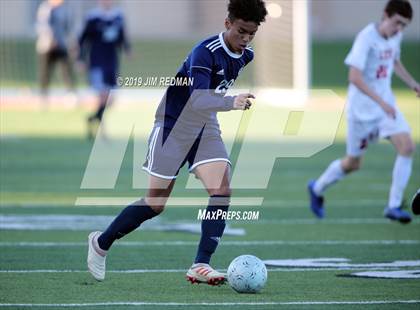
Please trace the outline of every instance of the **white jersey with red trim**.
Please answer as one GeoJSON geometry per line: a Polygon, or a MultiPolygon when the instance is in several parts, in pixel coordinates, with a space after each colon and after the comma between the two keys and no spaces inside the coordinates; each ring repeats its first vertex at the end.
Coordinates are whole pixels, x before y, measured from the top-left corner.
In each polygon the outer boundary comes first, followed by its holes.
{"type": "MultiPolygon", "coordinates": [[[[377,28],[377,24],[371,23],[364,28],[357,36],[350,51],[345,60],[345,64],[356,68],[362,71],[364,81],[369,87],[387,103],[393,106],[396,105],[395,98],[392,92],[391,85],[392,77],[394,66],[394,61],[400,59],[400,47],[402,39],[402,33],[400,32],[393,36],[387,39],[380,35],[377,28]]],[[[348,98],[347,109],[348,117],[355,120],[364,121],[370,121],[377,120],[385,116],[385,113],[379,104],[366,95],[354,85],[350,83],[348,90],[348,98]]]]}

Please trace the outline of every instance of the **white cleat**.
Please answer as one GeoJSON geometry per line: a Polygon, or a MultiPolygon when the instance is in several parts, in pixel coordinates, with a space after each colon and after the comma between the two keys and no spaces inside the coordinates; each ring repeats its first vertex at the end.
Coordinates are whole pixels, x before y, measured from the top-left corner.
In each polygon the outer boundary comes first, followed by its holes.
{"type": "Polygon", "coordinates": [[[191,282],[192,284],[197,283],[206,283],[213,286],[225,284],[226,280],[226,274],[217,271],[207,264],[203,263],[196,263],[191,266],[186,275],[187,280],[191,282]]]}
{"type": "Polygon", "coordinates": [[[96,231],[89,234],[88,239],[88,254],[87,261],[88,269],[92,276],[98,281],[102,281],[105,279],[106,259],[106,253],[108,252],[101,249],[100,250],[97,239],[103,233],[99,231],[96,231]]]}

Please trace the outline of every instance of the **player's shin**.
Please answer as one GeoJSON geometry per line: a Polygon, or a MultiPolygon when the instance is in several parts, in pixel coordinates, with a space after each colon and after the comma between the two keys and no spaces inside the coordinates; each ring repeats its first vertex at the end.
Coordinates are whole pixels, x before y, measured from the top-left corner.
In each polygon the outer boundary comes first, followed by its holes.
{"type": "Polygon", "coordinates": [[[230,201],[230,197],[226,196],[216,195],[212,195],[209,200],[209,204],[206,210],[206,215],[202,221],[201,228],[202,229],[200,242],[195,260],[195,263],[204,263],[208,264],[210,260],[212,255],[215,251],[222,236],[226,225],[224,216],[228,210],[230,201]]]}
{"type": "Polygon", "coordinates": [[[343,170],[341,166],[341,161],[342,160],[338,159],[334,161],[333,161],[324,172],[316,181],[314,188],[315,193],[318,195],[322,195],[325,190],[330,186],[340,180],[345,176],[345,172],[343,170]]]}
{"type": "Polygon", "coordinates": [[[160,214],[156,212],[142,199],[128,206],[120,213],[103,233],[99,236],[98,241],[99,247],[104,250],[108,250],[116,239],[119,239],[136,229],[145,221],[154,217],[160,214]]]}
{"type": "Polygon", "coordinates": [[[101,104],[98,108],[94,116],[99,121],[101,121],[103,117],[104,111],[105,113],[106,104],[101,103],[101,104]]]}

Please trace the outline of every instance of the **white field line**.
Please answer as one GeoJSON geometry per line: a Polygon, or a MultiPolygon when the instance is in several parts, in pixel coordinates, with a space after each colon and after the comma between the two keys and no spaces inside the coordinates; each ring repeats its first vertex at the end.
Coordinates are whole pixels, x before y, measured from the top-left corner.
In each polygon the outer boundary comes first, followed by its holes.
{"type": "MultiPolygon", "coordinates": [[[[125,206],[139,199],[137,197],[78,197],[73,206],[84,207],[106,207],[125,206]]],[[[376,206],[381,205],[386,206],[386,200],[372,199],[358,199],[356,203],[354,200],[336,199],[338,200],[331,200],[328,204],[332,207],[376,206]]],[[[204,197],[174,197],[169,199],[167,205],[174,207],[200,207],[207,206],[208,198],[204,197]]],[[[284,200],[281,199],[277,200],[270,200],[266,202],[266,206],[273,207],[280,207],[307,208],[309,207],[309,203],[308,199],[300,200],[284,200]]],[[[262,206],[265,197],[233,197],[231,200],[231,205],[237,207],[262,206]]]]}
{"type": "Polygon", "coordinates": [[[52,304],[38,303],[40,304],[32,303],[0,303],[0,307],[9,307],[13,306],[18,307],[91,307],[98,306],[96,307],[105,306],[111,307],[122,306],[176,306],[174,307],[187,306],[193,307],[202,306],[221,306],[225,307],[238,306],[259,306],[276,305],[281,306],[300,305],[304,306],[313,305],[370,305],[393,304],[416,304],[420,303],[420,300],[374,300],[372,301],[305,301],[283,302],[217,302],[211,303],[207,302],[197,303],[175,302],[114,302],[90,303],[58,303],[52,304]]]}
{"type": "MultiPolygon", "coordinates": [[[[96,199],[93,197],[79,197],[76,202],[90,202],[86,205],[82,204],[69,204],[45,202],[14,204],[3,204],[2,207],[7,208],[43,208],[66,207],[78,208],[95,207],[118,208],[127,204],[120,205],[116,203],[121,201],[129,203],[138,200],[138,197],[108,197],[112,199],[107,202],[115,202],[113,203],[101,205],[95,204],[91,204],[91,199],[96,199]]],[[[349,207],[353,208],[358,207],[370,207],[385,206],[387,201],[382,199],[358,199],[356,204],[354,200],[344,199],[330,199],[329,204],[330,208],[341,207],[349,207]]],[[[264,203],[264,207],[299,208],[308,208],[308,200],[280,200],[269,200],[264,203]]],[[[168,204],[168,206],[175,207],[199,207],[206,206],[208,201],[207,198],[197,197],[198,198],[189,197],[186,204],[181,204],[181,199],[184,200],[187,198],[182,198],[176,197],[172,204],[168,204]]],[[[261,206],[261,197],[237,197],[235,201],[235,207],[261,206]],[[255,205],[251,204],[255,201],[255,205]]],[[[107,197],[96,197],[105,200],[107,197]]]]}
{"type": "MultiPolygon", "coordinates": [[[[391,221],[387,219],[383,218],[351,218],[321,219],[323,220],[312,218],[300,218],[302,219],[296,218],[298,219],[261,219],[254,221],[241,221],[241,223],[246,224],[252,223],[252,225],[257,224],[269,224],[296,225],[304,225],[327,224],[344,224],[348,225],[369,224],[384,224],[391,223],[391,221]]],[[[420,220],[416,218],[412,220],[411,225],[416,225],[420,224],[420,220]]]]}
{"type": "MultiPolygon", "coordinates": [[[[414,270],[409,267],[389,266],[366,266],[354,265],[356,266],[320,267],[287,267],[267,268],[268,272],[290,272],[327,271],[363,271],[367,270],[372,271],[381,271],[385,270],[389,271],[394,270],[408,270],[419,271],[418,269],[414,270]]],[[[88,270],[56,269],[31,269],[24,270],[0,270],[0,273],[6,274],[10,273],[14,274],[16,273],[21,274],[44,273],[88,273],[88,270]]],[[[106,273],[123,274],[133,274],[156,273],[186,273],[187,269],[130,269],[126,270],[107,270],[106,273]]],[[[217,269],[222,272],[226,272],[228,269],[217,269]]]]}
{"type": "MultiPolygon", "coordinates": [[[[108,197],[78,197],[75,202],[75,206],[105,206],[109,205],[116,206],[126,206],[134,201],[138,200],[138,197],[108,197]]],[[[169,206],[207,206],[208,202],[208,197],[169,197],[167,204],[169,206]]],[[[259,206],[263,204],[264,197],[233,197],[231,200],[230,205],[235,206],[259,206]]]]}
{"type": "MultiPolygon", "coordinates": [[[[279,245],[283,246],[320,245],[420,245],[420,240],[318,240],[289,241],[277,240],[257,240],[255,241],[221,241],[220,245],[225,246],[266,246],[279,245]]],[[[83,247],[87,246],[87,242],[0,242],[0,247],[77,247],[81,246],[83,247]]],[[[196,246],[198,241],[174,240],[172,241],[122,241],[115,244],[117,246],[137,247],[142,246],[196,246]]]]}
{"type": "MultiPolygon", "coordinates": [[[[82,215],[58,214],[38,215],[0,214],[0,229],[23,230],[83,230],[91,230],[105,228],[114,218],[114,216],[107,215],[82,215]]],[[[240,220],[230,220],[229,222],[241,223],[243,225],[249,224],[256,225],[276,224],[287,225],[308,225],[331,224],[355,225],[364,224],[385,224],[390,223],[390,220],[383,218],[334,218],[321,220],[314,218],[275,219],[263,219],[263,215],[257,220],[250,221],[240,220]]],[[[190,225],[195,225],[199,233],[200,227],[200,223],[195,214],[191,214],[191,221],[182,220],[167,222],[161,221],[160,217],[154,219],[143,224],[141,228],[152,230],[180,230],[180,226],[176,229],[170,225],[182,225],[187,224],[189,232],[191,228],[190,225]]],[[[415,218],[410,225],[416,225],[420,224],[420,218],[415,218]]],[[[185,226],[182,230],[186,230],[185,226]]]]}

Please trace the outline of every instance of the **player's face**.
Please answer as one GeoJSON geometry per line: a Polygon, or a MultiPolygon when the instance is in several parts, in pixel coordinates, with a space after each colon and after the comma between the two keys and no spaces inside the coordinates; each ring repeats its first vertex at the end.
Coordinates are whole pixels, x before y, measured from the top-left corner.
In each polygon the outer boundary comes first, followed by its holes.
{"type": "Polygon", "coordinates": [[[49,0],[49,3],[54,7],[59,6],[65,1],[63,0],[49,0]]]}
{"type": "Polygon", "coordinates": [[[109,9],[111,8],[113,3],[112,4],[112,0],[99,0],[99,5],[103,7],[105,9],[109,9]]]}
{"type": "Polygon", "coordinates": [[[403,31],[404,28],[409,24],[410,20],[398,14],[394,14],[394,15],[390,17],[385,13],[384,18],[382,22],[382,28],[384,32],[387,37],[391,37],[395,35],[399,32],[403,31]]]}
{"type": "Polygon", "coordinates": [[[225,26],[227,30],[225,33],[224,38],[229,48],[234,52],[239,54],[242,53],[252,40],[254,37],[258,29],[258,25],[255,22],[249,21],[248,22],[241,19],[236,19],[232,22],[228,17],[225,21],[225,26]]]}

